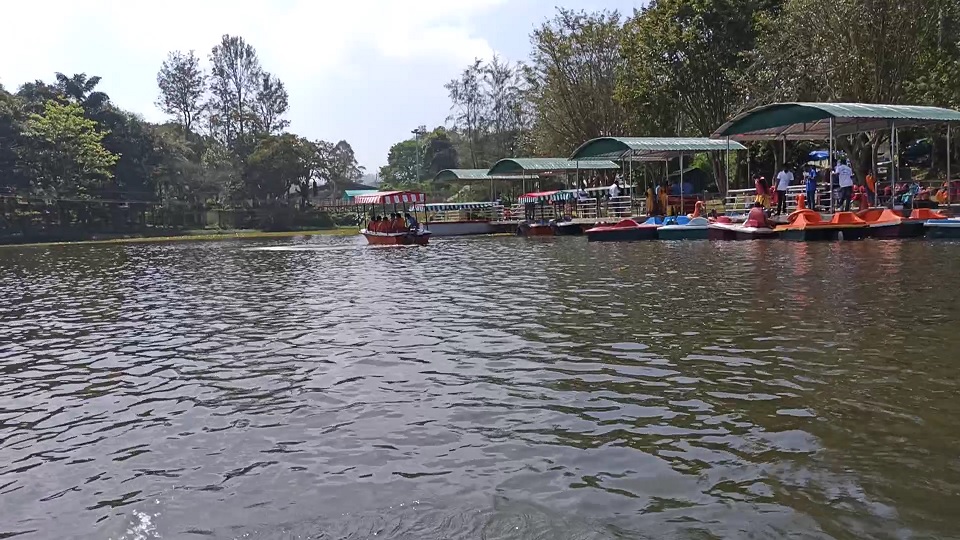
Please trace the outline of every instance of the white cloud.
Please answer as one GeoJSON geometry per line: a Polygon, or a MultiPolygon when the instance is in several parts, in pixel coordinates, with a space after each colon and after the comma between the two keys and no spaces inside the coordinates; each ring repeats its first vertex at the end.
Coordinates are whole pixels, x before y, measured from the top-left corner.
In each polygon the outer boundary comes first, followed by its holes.
{"type": "MultiPolygon", "coordinates": [[[[279,76],[290,90],[292,128],[311,136],[338,137],[327,119],[306,116],[317,107],[303,101],[320,94],[339,101],[347,108],[364,107],[339,86],[346,80],[355,82],[387,68],[398,71],[418,69],[418,75],[403,79],[401,85],[414,96],[451,78],[474,57],[488,58],[494,53],[488,41],[471,26],[474,19],[506,4],[506,0],[172,0],[166,2],[101,0],[53,0],[45,2],[7,2],[3,8],[4,17],[0,39],[0,81],[9,89],[34,79],[52,80],[54,71],[103,75],[102,87],[120,107],[144,114],[150,120],[162,118],[153,105],[157,94],[155,75],[168,50],[195,50],[204,59],[223,34],[241,35],[257,49],[265,68],[279,76]],[[418,76],[428,71],[429,77],[418,76]]],[[[382,162],[385,147],[357,152],[368,162],[382,162]]],[[[386,129],[406,133],[407,127],[390,126],[386,129]]]]}

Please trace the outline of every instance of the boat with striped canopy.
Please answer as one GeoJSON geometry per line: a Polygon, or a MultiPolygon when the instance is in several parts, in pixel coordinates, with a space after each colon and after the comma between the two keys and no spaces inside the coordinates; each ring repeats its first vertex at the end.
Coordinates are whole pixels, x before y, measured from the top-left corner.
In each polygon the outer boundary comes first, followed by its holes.
{"type": "Polygon", "coordinates": [[[424,193],[404,191],[389,191],[369,193],[356,196],[354,200],[360,210],[360,215],[358,221],[361,225],[360,233],[366,238],[369,244],[380,245],[427,245],[431,232],[426,228],[415,221],[411,224],[399,223],[377,220],[374,216],[386,216],[392,213],[404,215],[410,212],[417,214],[417,204],[423,205],[426,201],[424,193]],[[366,211],[370,207],[370,214],[366,211]]]}

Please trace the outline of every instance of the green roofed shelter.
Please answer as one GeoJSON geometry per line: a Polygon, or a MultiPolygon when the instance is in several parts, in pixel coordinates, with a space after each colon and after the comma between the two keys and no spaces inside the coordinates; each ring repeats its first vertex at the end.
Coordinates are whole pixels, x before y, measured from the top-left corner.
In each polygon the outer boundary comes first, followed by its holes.
{"type": "Polygon", "coordinates": [[[715,131],[711,137],[718,138],[730,137],[735,140],[827,140],[831,138],[831,119],[833,127],[832,137],[889,129],[893,125],[900,127],[960,122],[960,111],[928,106],[849,103],[818,103],[791,102],[765,105],[737,115],[715,131]]]}
{"type": "Polygon", "coordinates": [[[523,176],[517,175],[488,175],[488,169],[446,169],[438,172],[433,179],[436,181],[474,181],[497,180],[521,180],[523,176]]]}
{"type": "Polygon", "coordinates": [[[565,173],[580,170],[615,170],[620,168],[615,162],[604,160],[598,160],[582,163],[564,158],[508,158],[499,160],[488,172],[489,175],[537,175],[555,173],[565,173]]]}
{"type": "Polygon", "coordinates": [[[355,197],[365,195],[373,194],[379,191],[375,189],[368,190],[344,190],[344,199],[348,201],[352,201],[355,197]]]}
{"type": "MultiPolygon", "coordinates": [[[[828,140],[830,145],[829,158],[832,171],[836,136],[890,130],[890,155],[893,160],[899,155],[898,129],[904,127],[946,124],[947,155],[950,156],[951,122],[960,122],[960,111],[930,106],[852,103],[787,102],[764,105],[739,114],[721,126],[713,133],[711,137],[740,140],[782,140],[784,145],[784,161],[786,157],[786,140],[828,140]]],[[[890,184],[895,187],[897,167],[891,167],[890,184]]],[[[946,169],[948,181],[951,179],[951,164],[948,156],[946,169]]],[[[831,193],[834,187],[831,175],[831,193]]],[[[831,196],[831,209],[835,202],[831,196]]]]}
{"type": "Polygon", "coordinates": [[[604,159],[622,161],[664,161],[678,156],[706,152],[717,152],[734,150],[745,150],[744,146],[734,141],[728,142],[709,138],[685,137],[599,137],[586,142],[575,150],[569,160],[589,160],[604,159]]]}

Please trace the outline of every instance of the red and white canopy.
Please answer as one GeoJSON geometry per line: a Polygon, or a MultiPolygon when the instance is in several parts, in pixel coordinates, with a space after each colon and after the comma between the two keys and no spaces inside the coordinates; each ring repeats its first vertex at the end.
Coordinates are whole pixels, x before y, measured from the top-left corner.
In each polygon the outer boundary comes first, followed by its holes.
{"type": "Polygon", "coordinates": [[[388,204],[411,203],[425,203],[425,196],[423,193],[399,191],[391,191],[389,192],[378,192],[356,196],[354,200],[355,204],[388,204]]]}

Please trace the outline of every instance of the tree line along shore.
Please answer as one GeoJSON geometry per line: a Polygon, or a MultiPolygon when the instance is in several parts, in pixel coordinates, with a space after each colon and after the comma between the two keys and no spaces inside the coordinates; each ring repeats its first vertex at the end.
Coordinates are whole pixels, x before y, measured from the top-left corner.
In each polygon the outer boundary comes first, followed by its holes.
{"type": "MultiPolygon", "coordinates": [[[[389,149],[386,165],[377,171],[382,188],[419,189],[441,198],[489,191],[487,186],[438,184],[431,179],[442,169],[486,168],[502,157],[564,157],[580,142],[604,135],[705,136],[737,112],[774,101],[821,101],[934,105],[960,109],[960,4],[950,0],[859,1],[809,0],[656,0],[636,12],[559,10],[531,32],[529,58],[476,60],[446,85],[452,107],[445,124],[429,130],[422,125],[389,149]]],[[[158,125],[113,105],[107,92],[109,83],[94,75],[56,73],[50,81],[31,81],[11,90],[0,87],[0,242],[83,238],[98,234],[162,234],[201,228],[282,230],[328,228],[351,223],[351,212],[337,212],[343,189],[362,189],[363,170],[348,141],[311,140],[289,131],[290,100],[283,82],[261,64],[255,48],[242,37],[226,35],[205,54],[173,50],[157,69],[157,105],[170,119],[158,125]]],[[[723,166],[737,171],[729,176],[745,183],[747,170],[775,170],[783,157],[773,143],[752,143],[750,153],[729,164],[720,156],[701,156],[692,163],[715,179],[712,188],[725,193],[723,166]]],[[[866,171],[888,135],[877,133],[841,138],[837,143],[860,174],[866,171]]],[[[943,129],[932,128],[901,133],[901,140],[924,139],[932,150],[921,174],[934,179],[942,175],[947,158],[943,129]]],[[[786,160],[796,163],[817,146],[797,143],[790,147],[786,160]]]]}

